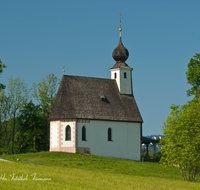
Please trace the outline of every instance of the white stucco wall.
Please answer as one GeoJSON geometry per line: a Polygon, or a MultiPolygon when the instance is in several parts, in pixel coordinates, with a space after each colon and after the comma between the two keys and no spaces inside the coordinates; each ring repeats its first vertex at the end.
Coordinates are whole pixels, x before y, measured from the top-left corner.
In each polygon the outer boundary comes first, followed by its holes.
{"type": "Polygon", "coordinates": [[[131,69],[117,68],[115,69],[110,69],[111,73],[111,79],[115,79],[115,74],[116,72],[117,76],[116,80],[119,90],[121,94],[132,94],[132,84],[131,69]],[[127,78],[124,78],[124,72],[126,72],[127,78]]]}
{"type": "Polygon", "coordinates": [[[112,157],[128,159],[136,160],[140,160],[141,144],[140,123],[117,122],[103,121],[92,121],[91,119],[90,123],[77,123],[77,147],[89,147],[92,154],[100,156],[112,157]],[[86,140],[88,141],[82,141],[82,127],[85,126],[86,128],[86,140]],[[108,141],[108,128],[112,128],[112,141],[108,141]]]}

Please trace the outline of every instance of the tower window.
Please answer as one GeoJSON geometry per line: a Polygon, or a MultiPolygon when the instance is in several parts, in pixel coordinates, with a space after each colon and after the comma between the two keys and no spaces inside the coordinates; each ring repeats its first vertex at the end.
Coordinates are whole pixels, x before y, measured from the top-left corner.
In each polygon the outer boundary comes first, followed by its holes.
{"type": "Polygon", "coordinates": [[[66,127],[65,136],[65,140],[67,141],[71,141],[71,127],[69,125],[66,127]]]}
{"type": "Polygon", "coordinates": [[[82,141],[86,141],[86,127],[84,125],[82,128],[82,141]]]}
{"type": "Polygon", "coordinates": [[[128,73],[124,72],[124,78],[127,78],[127,74],[128,73]]]}
{"type": "Polygon", "coordinates": [[[112,141],[112,129],[110,128],[108,128],[108,141],[112,141]]]}
{"type": "Polygon", "coordinates": [[[116,80],[117,76],[117,73],[114,73],[114,77],[116,80]]]}

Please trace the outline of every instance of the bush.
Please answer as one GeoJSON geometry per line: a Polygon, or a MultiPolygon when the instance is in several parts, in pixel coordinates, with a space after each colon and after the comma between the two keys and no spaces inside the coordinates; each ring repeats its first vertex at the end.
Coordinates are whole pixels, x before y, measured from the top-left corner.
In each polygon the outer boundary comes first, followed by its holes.
{"type": "Polygon", "coordinates": [[[159,162],[161,158],[162,154],[160,150],[157,152],[156,153],[156,160],[159,162]]]}

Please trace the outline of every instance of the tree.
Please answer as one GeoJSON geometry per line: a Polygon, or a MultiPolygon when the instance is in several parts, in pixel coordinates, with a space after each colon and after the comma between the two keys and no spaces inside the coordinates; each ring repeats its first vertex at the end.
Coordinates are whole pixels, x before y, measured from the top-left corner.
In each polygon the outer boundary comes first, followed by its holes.
{"type": "Polygon", "coordinates": [[[7,123],[9,119],[10,109],[11,102],[9,98],[6,95],[4,90],[1,90],[0,93],[0,147],[4,147],[6,146],[8,142],[7,141],[7,123]]]}
{"type": "Polygon", "coordinates": [[[18,146],[18,152],[22,152],[48,150],[48,139],[46,133],[46,128],[45,121],[46,119],[42,113],[42,108],[38,105],[34,105],[32,101],[30,101],[30,102],[26,104],[22,110],[20,111],[19,120],[19,126],[18,131],[16,135],[16,143],[18,146]]]}
{"type": "Polygon", "coordinates": [[[49,132],[49,122],[48,117],[49,119],[49,114],[53,106],[54,101],[56,96],[57,89],[59,82],[59,80],[52,73],[48,75],[47,75],[45,80],[43,77],[42,81],[37,84],[36,85],[33,81],[33,86],[32,90],[33,90],[32,96],[36,99],[41,106],[43,110],[43,112],[46,117],[46,122],[47,132],[48,140],[50,135],[49,132]]]}
{"type": "Polygon", "coordinates": [[[196,53],[196,55],[191,58],[188,64],[188,70],[186,73],[187,78],[187,82],[193,87],[186,92],[188,96],[194,95],[195,96],[193,100],[189,102],[182,106],[178,106],[172,105],[171,108],[172,110],[170,114],[167,118],[166,122],[164,122],[163,131],[165,137],[161,141],[162,145],[161,154],[162,152],[161,162],[167,165],[171,165],[175,166],[180,170],[182,174],[183,180],[188,180],[194,182],[196,174],[199,170],[200,166],[200,153],[199,155],[200,149],[200,54],[196,53]]]}
{"type": "Polygon", "coordinates": [[[195,95],[195,97],[200,97],[200,53],[196,53],[196,55],[191,58],[189,63],[188,64],[188,71],[186,73],[187,78],[187,82],[191,85],[192,85],[192,88],[187,91],[188,96],[195,95]]]}
{"type": "Polygon", "coordinates": [[[8,93],[8,97],[11,101],[10,110],[13,120],[12,135],[12,152],[13,154],[14,140],[16,124],[16,117],[18,113],[19,110],[23,108],[28,99],[28,90],[27,86],[24,81],[19,78],[15,78],[15,80],[13,77],[9,78],[8,88],[7,89],[8,93]]]}
{"type": "Polygon", "coordinates": [[[47,75],[45,80],[43,77],[42,81],[37,84],[36,85],[33,81],[33,93],[32,95],[38,102],[43,108],[45,114],[47,114],[48,110],[52,110],[50,109],[54,106],[53,105],[56,95],[57,89],[59,82],[60,81],[56,78],[52,72],[51,74],[47,75]]]}
{"type": "MultiPolygon", "coordinates": [[[[2,64],[1,58],[0,61],[0,77],[3,72],[3,68],[6,68],[7,67],[4,63],[2,64]]],[[[3,89],[5,89],[5,84],[4,86],[1,82],[0,85],[0,91],[3,89]]]]}
{"type": "Polygon", "coordinates": [[[199,155],[200,149],[200,113],[199,111],[200,105],[199,101],[194,100],[183,106],[178,106],[172,105],[171,108],[172,110],[170,114],[167,118],[166,122],[164,122],[163,131],[165,138],[162,139],[161,142],[163,145],[161,150],[162,154],[161,162],[164,164],[176,166],[182,173],[183,180],[186,180],[194,182],[196,174],[199,169],[200,165],[200,153],[199,155]]]}

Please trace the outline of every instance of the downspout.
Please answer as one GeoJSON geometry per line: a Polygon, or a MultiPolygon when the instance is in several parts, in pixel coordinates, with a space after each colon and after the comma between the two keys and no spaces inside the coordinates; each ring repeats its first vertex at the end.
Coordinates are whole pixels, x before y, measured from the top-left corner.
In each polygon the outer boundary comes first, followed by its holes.
{"type": "Polygon", "coordinates": [[[78,145],[78,123],[77,125],[78,121],[78,118],[76,121],[76,133],[75,142],[76,140],[75,147],[75,154],[78,150],[78,147],[77,149],[78,145]]]}
{"type": "Polygon", "coordinates": [[[130,74],[131,76],[130,75],[131,79],[131,91],[133,97],[133,87],[132,83],[133,85],[132,78],[132,69],[130,74]]]}
{"type": "Polygon", "coordinates": [[[140,142],[140,161],[142,161],[142,157],[141,153],[142,147],[142,122],[140,125],[140,131],[141,135],[140,133],[141,138],[139,139],[141,139],[140,142]]]}

